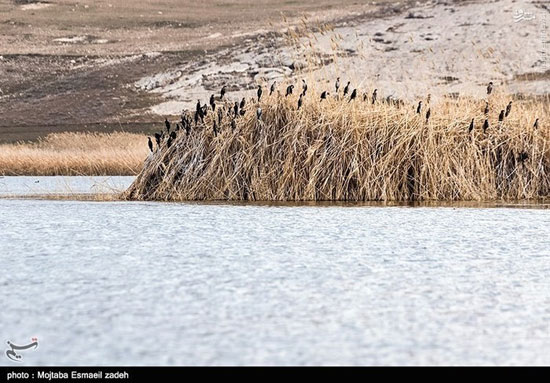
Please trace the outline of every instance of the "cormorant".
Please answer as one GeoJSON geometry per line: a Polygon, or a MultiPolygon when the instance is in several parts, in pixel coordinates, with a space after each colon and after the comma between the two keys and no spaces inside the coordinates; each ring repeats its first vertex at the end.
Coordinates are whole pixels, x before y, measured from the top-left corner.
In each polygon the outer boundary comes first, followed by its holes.
{"type": "Polygon", "coordinates": [[[499,115],[499,122],[502,122],[504,120],[505,112],[506,111],[502,110],[501,111],[499,115]]]}
{"type": "Polygon", "coordinates": [[[201,105],[200,100],[198,100],[196,106],[196,111],[199,112],[200,112],[201,108],[201,105]]]}
{"type": "Polygon", "coordinates": [[[484,114],[487,115],[489,114],[489,103],[490,102],[486,101],[486,105],[484,110],[484,114]]]}
{"type": "Polygon", "coordinates": [[[422,105],[422,101],[419,101],[417,108],[416,113],[419,114],[421,113],[422,105]]]}
{"type": "Polygon", "coordinates": [[[286,90],[286,93],[285,97],[286,97],[293,93],[294,85],[289,85],[286,90]]]}
{"type": "Polygon", "coordinates": [[[485,134],[488,128],[489,128],[489,124],[488,119],[485,119],[483,126],[483,130],[485,134]]]}
{"type": "Polygon", "coordinates": [[[301,93],[298,100],[297,110],[298,108],[298,111],[301,107],[303,102],[302,99],[303,95],[301,93]]]}
{"type": "Polygon", "coordinates": [[[303,78],[302,80],[303,84],[302,92],[302,96],[303,94],[305,97],[308,87],[306,82],[303,78]]]}
{"type": "Polygon", "coordinates": [[[152,137],[148,137],[148,146],[151,152],[153,152],[153,144],[151,138],[152,137]]]}
{"type": "Polygon", "coordinates": [[[469,126],[468,132],[471,133],[473,131],[474,127],[474,118],[472,118],[469,126]]]}
{"type": "Polygon", "coordinates": [[[357,94],[357,91],[358,90],[354,89],[351,94],[350,98],[348,102],[350,102],[356,98],[357,94]]]}
{"type": "Polygon", "coordinates": [[[427,112],[426,113],[426,122],[427,124],[431,115],[431,108],[428,108],[427,112]]]}
{"type": "Polygon", "coordinates": [[[492,93],[493,87],[493,82],[489,82],[488,86],[487,87],[487,95],[490,95],[492,93]]]}
{"type": "Polygon", "coordinates": [[[258,97],[258,101],[259,103],[263,92],[261,85],[258,85],[257,95],[258,97]]]}
{"type": "Polygon", "coordinates": [[[216,107],[215,103],[214,94],[212,94],[209,101],[210,105],[211,106],[213,111],[215,111],[215,105],[216,107]]]}
{"type": "Polygon", "coordinates": [[[377,99],[377,89],[375,89],[372,96],[372,104],[374,105],[377,99]]]}
{"type": "Polygon", "coordinates": [[[226,86],[224,86],[226,85],[222,86],[220,94],[220,100],[223,100],[224,96],[226,92],[226,86]]]}
{"type": "Polygon", "coordinates": [[[270,95],[272,95],[275,90],[276,82],[273,82],[270,88],[270,95]]]}
{"type": "Polygon", "coordinates": [[[539,120],[537,117],[534,123],[533,128],[536,129],[539,127],[539,120]]]}
{"type": "Polygon", "coordinates": [[[154,136],[155,136],[155,140],[158,148],[159,146],[160,148],[161,138],[161,134],[157,133],[155,133],[154,136]]]}
{"type": "Polygon", "coordinates": [[[237,101],[235,101],[234,106],[234,116],[237,117],[238,115],[239,109],[239,105],[237,101]]]}
{"type": "Polygon", "coordinates": [[[320,99],[321,97],[321,101],[325,99],[326,99],[326,98],[328,94],[328,92],[327,91],[323,91],[321,94],[320,99]]]}
{"type": "Polygon", "coordinates": [[[337,95],[340,87],[340,77],[337,77],[337,78],[335,85],[335,89],[337,95]]]}
{"type": "Polygon", "coordinates": [[[510,101],[506,107],[505,116],[506,118],[510,114],[512,106],[512,101],[510,101]]]}
{"type": "Polygon", "coordinates": [[[239,106],[241,110],[242,109],[245,107],[246,102],[244,96],[241,101],[239,106]]]}
{"type": "Polygon", "coordinates": [[[262,111],[261,107],[258,107],[256,113],[257,111],[256,115],[257,113],[257,119],[260,120],[261,120],[262,112],[262,111]]]}
{"type": "Polygon", "coordinates": [[[347,83],[347,84],[344,89],[343,95],[346,96],[349,90],[350,82],[349,80],[347,83]]]}
{"type": "Polygon", "coordinates": [[[166,118],[165,120],[165,124],[167,132],[170,133],[170,129],[171,127],[170,123],[166,118]]]}

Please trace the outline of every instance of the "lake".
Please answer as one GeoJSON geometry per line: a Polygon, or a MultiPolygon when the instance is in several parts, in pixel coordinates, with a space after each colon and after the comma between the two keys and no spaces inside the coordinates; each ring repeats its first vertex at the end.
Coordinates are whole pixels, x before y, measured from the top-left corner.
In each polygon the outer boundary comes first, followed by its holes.
{"type": "MultiPolygon", "coordinates": [[[[529,208],[444,207],[224,204],[126,202],[101,202],[10,198],[0,200],[0,250],[2,298],[0,324],[2,340],[20,344],[29,343],[32,336],[39,338],[39,349],[22,351],[22,365],[269,365],[504,364],[550,364],[550,210],[529,208]]],[[[6,358],[3,349],[0,365],[18,365],[6,358]]]]}

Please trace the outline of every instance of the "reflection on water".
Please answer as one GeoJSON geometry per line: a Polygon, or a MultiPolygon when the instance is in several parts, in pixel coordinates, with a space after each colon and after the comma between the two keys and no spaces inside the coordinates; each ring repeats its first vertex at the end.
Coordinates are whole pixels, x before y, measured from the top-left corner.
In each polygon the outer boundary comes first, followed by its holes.
{"type": "MultiPolygon", "coordinates": [[[[550,360],[550,210],[544,209],[389,207],[289,206],[61,201],[0,199],[0,285],[2,289],[1,338],[22,343],[37,335],[41,347],[26,354],[24,364],[145,364],[149,365],[204,364],[549,364],[550,360]]],[[[0,364],[12,363],[2,356],[0,364]]]]}

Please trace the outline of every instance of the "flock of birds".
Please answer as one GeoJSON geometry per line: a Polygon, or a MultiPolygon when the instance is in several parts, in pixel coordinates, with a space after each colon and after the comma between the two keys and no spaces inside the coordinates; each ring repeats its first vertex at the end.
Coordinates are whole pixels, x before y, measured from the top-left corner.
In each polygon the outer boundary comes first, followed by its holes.
{"type": "MultiPolygon", "coordinates": [[[[193,122],[196,128],[200,123],[204,125],[204,119],[210,111],[217,114],[218,119],[214,118],[212,127],[214,135],[218,135],[224,116],[231,119],[231,127],[234,131],[236,127],[236,119],[245,115],[246,111],[246,101],[244,96],[240,102],[236,101],[232,104],[225,101],[225,97],[227,90],[226,86],[222,86],[218,100],[224,103],[221,107],[216,104],[216,98],[214,94],[210,95],[209,104],[201,104],[201,100],[197,101],[195,112],[191,113],[187,110],[182,113],[181,121],[177,122],[173,131],[170,121],[165,119],[165,130],[154,134],[157,148],[161,148],[164,143],[169,148],[181,130],[187,135],[191,134],[193,122]]],[[[346,100],[350,103],[358,97],[358,90],[349,88],[351,84],[349,80],[343,89],[343,96],[340,98],[341,78],[337,77],[334,87],[337,99],[346,100]]],[[[308,89],[306,81],[302,78],[302,88],[297,103],[297,111],[301,108],[308,89]]],[[[258,84],[257,93],[258,106],[256,110],[256,117],[259,122],[262,118],[262,110],[259,104],[263,94],[263,87],[258,84]]],[[[510,101],[504,109],[500,111],[498,119],[500,124],[509,116],[512,110],[512,101],[510,101]]],[[[488,117],[490,110],[489,102],[487,99],[484,110],[485,119],[482,128],[485,134],[490,127],[488,117]]],[[[405,104],[402,100],[388,96],[384,101],[400,107],[405,104]]],[[[374,89],[369,101],[373,104],[378,103],[378,90],[374,89]]],[[[285,98],[294,93],[295,85],[291,84],[286,87],[285,98]]],[[[416,114],[423,115],[423,102],[419,101],[416,107],[416,114]]],[[[492,94],[494,86],[493,82],[489,82],[486,89],[488,96],[492,94]]],[[[425,122],[429,122],[431,115],[431,107],[425,111],[425,122]]],[[[320,95],[320,103],[331,94],[325,90],[320,95]]],[[[155,152],[152,139],[148,136],[148,146],[151,152],[155,152]]],[[[472,117],[468,130],[470,134],[476,128],[472,117]]],[[[269,95],[273,94],[276,90],[277,83],[275,82],[270,86],[269,95]]],[[[532,128],[536,129],[539,127],[539,120],[537,117],[532,128]]],[[[363,102],[368,101],[370,95],[363,93],[363,102]]],[[[429,105],[431,96],[429,94],[425,103],[429,105]]]]}

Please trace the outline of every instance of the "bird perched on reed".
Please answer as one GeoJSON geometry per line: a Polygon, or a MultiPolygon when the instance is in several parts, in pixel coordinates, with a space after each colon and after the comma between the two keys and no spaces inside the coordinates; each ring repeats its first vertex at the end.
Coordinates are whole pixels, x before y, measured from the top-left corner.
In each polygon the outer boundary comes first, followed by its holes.
{"type": "Polygon", "coordinates": [[[420,114],[422,109],[422,101],[419,101],[416,111],[417,114],[420,114]]]}
{"type": "Polygon", "coordinates": [[[324,91],[322,92],[320,97],[321,101],[326,99],[328,94],[330,94],[326,91],[324,91]]]}
{"type": "Polygon", "coordinates": [[[468,132],[471,133],[473,131],[474,127],[474,118],[472,118],[469,126],[468,132]]]}
{"type": "Polygon", "coordinates": [[[214,119],[213,124],[213,128],[214,136],[217,137],[218,133],[218,126],[216,121],[214,119]]]}
{"type": "Polygon", "coordinates": [[[303,99],[303,94],[300,94],[298,101],[297,107],[298,111],[301,107],[303,102],[302,97],[303,99]]]}
{"type": "Polygon", "coordinates": [[[259,103],[263,92],[262,87],[263,86],[259,85],[258,86],[257,93],[258,101],[259,103]]]}
{"type": "Polygon", "coordinates": [[[427,112],[426,113],[426,124],[428,123],[431,115],[431,108],[428,108],[427,112]]]}
{"type": "Polygon", "coordinates": [[[349,91],[350,81],[348,81],[344,89],[343,95],[345,96],[347,95],[349,91]]]}
{"type": "Polygon", "coordinates": [[[196,106],[196,110],[198,113],[201,109],[201,105],[200,98],[197,102],[196,106]]]}
{"type": "Polygon", "coordinates": [[[536,129],[539,127],[539,120],[537,117],[534,123],[533,128],[536,129]]]}
{"type": "Polygon", "coordinates": [[[485,119],[483,126],[483,132],[486,133],[486,131],[487,131],[489,127],[489,123],[488,119],[485,119]]]}
{"type": "Polygon", "coordinates": [[[498,117],[499,122],[502,122],[504,119],[505,115],[505,111],[503,110],[502,109],[499,115],[499,119],[498,117]]]}
{"type": "Polygon", "coordinates": [[[286,97],[292,94],[293,93],[294,85],[289,85],[286,90],[286,92],[285,97],[286,97]]]}
{"type": "Polygon", "coordinates": [[[493,82],[489,82],[489,83],[487,87],[487,95],[490,95],[492,93],[493,89],[493,82]]]}
{"type": "Polygon", "coordinates": [[[237,117],[239,113],[239,105],[237,101],[235,101],[234,106],[234,116],[237,117]]]}
{"type": "Polygon", "coordinates": [[[242,109],[245,107],[246,101],[244,97],[243,97],[239,105],[239,108],[242,109]]]}
{"type": "Polygon", "coordinates": [[[507,104],[506,108],[505,115],[505,117],[508,117],[511,111],[512,105],[512,101],[511,101],[507,104]]]}
{"type": "Polygon", "coordinates": [[[215,106],[216,108],[214,94],[211,94],[209,101],[211,107],[214,112],[215,110],[215,106]]]}
{"type": "Polygon", "coordinates": [[[226,86],[224,86],[226,85],[222,86],[220,93],[220,101],[223,100],[224,97],[226,92],[226,86]]]}
{"type": "Polygon", "coordinates": [[[302,95],[305,96],[308,88],[307,84],[305,80],[306,79],[302,79],[302,95]]]}
{"type": "Polygon", "coordinates": [[[372,97],[372,104],[374,105],[377,99],[377,90],[376,88],[373,92],[372,97]]]}
{"type": "Polygon", "coordinates": [[[350,102],[356,98],[357,94],[357,91],[358,90],[354,89],[351,94],[350,97],[350,98],[348,102],[350,102]]]}
{"type": "Polygon", "coordinates": [[[489,103],[490,102],[486,101],[485,109],[484,110],[484,114],[487,115],[489,114],[489,103]]]}
{"type": "Polygon", "coordinates": [[[258,107],[256,112],[257,118],[257,120],[261,120],[262,112],[262,111],[261,107],[258,107]]]}
{"type": "Polygon", "coordinates": [[[150,136],[149,138],[148,136],[148,146],[151,152],[153,152],[153,143],[150,136]]]}
{"type": "Polygon", "coordinates": [[[276,82],[273,82],[270,88],[270,94],[271,96],[274,92],[276,87],[276,82]]]}
{"type": "Polygon", "coordinates": [[[158,133],[155,133],[154,136],[155,136],[155,140],[158,148],[159,147],[160,147],[162,135],[158,133]]]}
{"type": "Polygon", "coordinates": [[[166,118],[165,121],[165,126],[168,133],[170,133],[171,126],[169,121],[166,118]]]}
{"type": "Polygon", "coordinates": [[[337,77],[337,79],[335,85],[335,92],[337,95],[340,87],[340,77],[337,77]]]}

